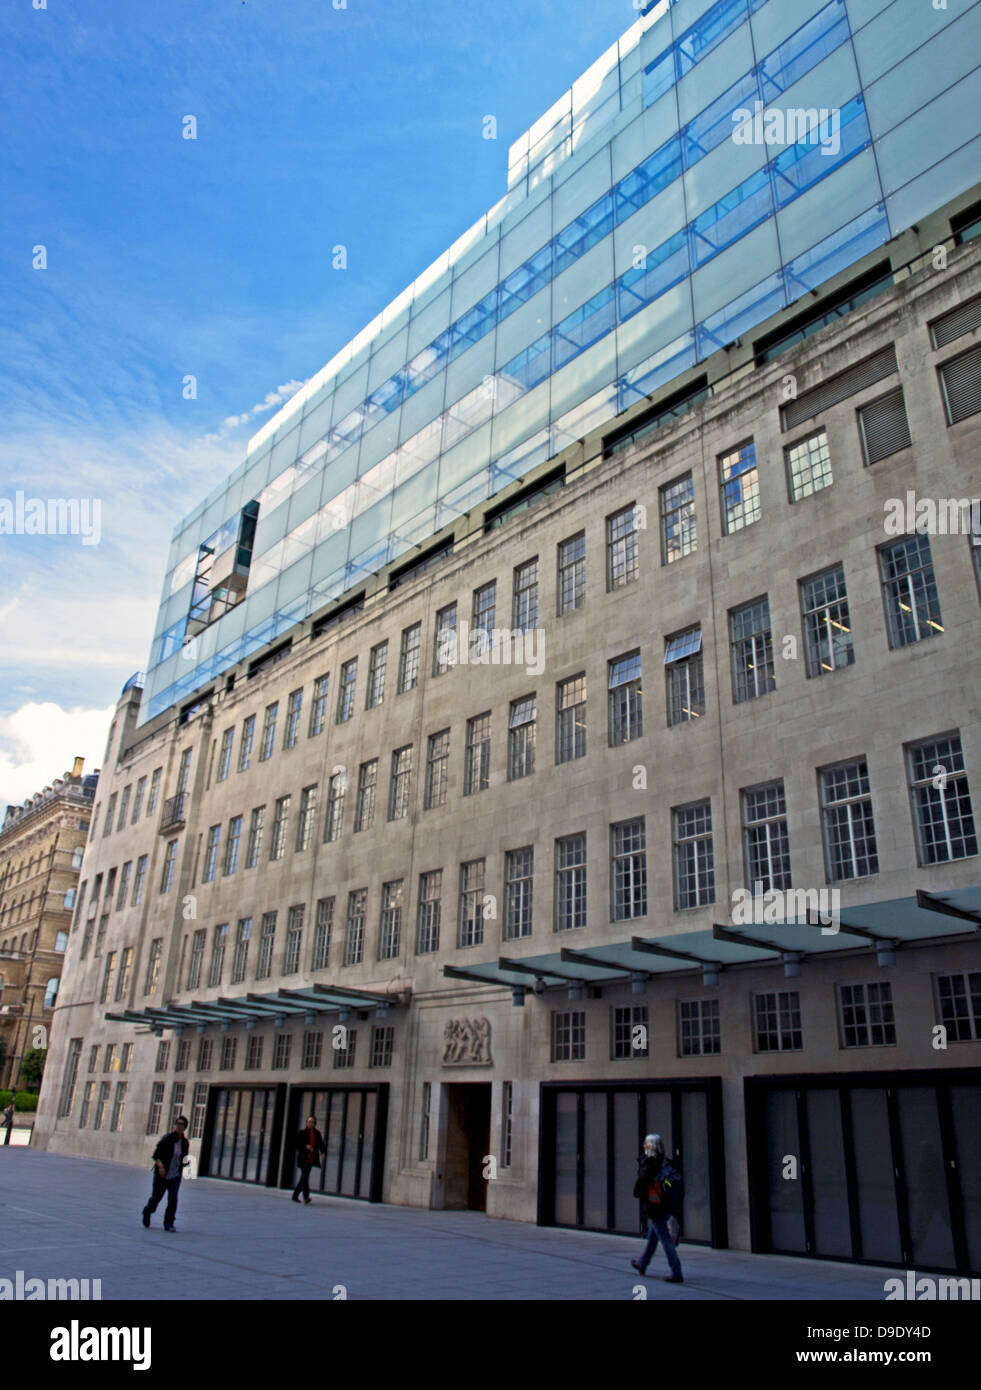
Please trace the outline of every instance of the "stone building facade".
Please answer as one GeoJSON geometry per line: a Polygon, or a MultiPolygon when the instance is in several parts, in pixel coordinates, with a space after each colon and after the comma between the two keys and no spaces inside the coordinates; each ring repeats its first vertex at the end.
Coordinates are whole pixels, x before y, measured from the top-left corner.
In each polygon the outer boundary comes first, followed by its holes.
{"type": "Polygon", "coordinates": [[[107,744],[35,1141],[51,1149],[142,1164],[175,1110],[188,1113],[200,1173],[285,1186],[293,1170],[290,1137],[311,1109],[328,1136],[324,1191],[404,1204],[482,1208],[499,1217],[636,1233],[635,1159],[645,1132],[661,1131],[685,1169],[687,1238],[722,1245],[943,1269],[976,1267],[981,1254],[977,1131],[981,1122],[981,875],[979,871],[981,554],[969,507],[945,513],[945,501],[981,493],[981,246],[956,230],[972,224],[966,195],[630,410],[537,467],[325,611],[307,618],[175,709],[140,724],[140,688],[123,692],[107,744]],[[897,507],[932,501],[934,523],[896,527],[897,507]]]}
{"type": "Polygon", "coordinates": [[[83,776],[84,760],[76,757],[73,768],[19,807],[8,806],[0,833],[0,1075],[0,1088],[20,1089],[20,1068],[24,1055],[33,1048],[46,1047],[58,992],[98,775],[83,776]]]}

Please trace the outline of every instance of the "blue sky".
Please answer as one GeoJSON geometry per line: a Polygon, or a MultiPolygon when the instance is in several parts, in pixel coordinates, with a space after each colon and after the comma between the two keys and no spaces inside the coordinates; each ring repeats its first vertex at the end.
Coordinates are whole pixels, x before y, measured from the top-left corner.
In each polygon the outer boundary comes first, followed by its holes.
{"type": "Polygon", "coordinates": [[[629,0],[498,0],[481,6],[441,0],[322,0],[159,0],[48,0],[46,10],[23,0],[0,9],[0,36],[8,79],[0,95],[0,356],[0,497],[99,498],[101,539],[0,534],[0,805],[25,798],[83,754],[89,769],[99,764],[109,717],[124,681],[145,664],[169,541],[176,521],[240,461],[248,438],[272,412],[506,191],[507,147],[638,17],[629,0]],[[332,269],[331,247],[347,246],[348,269],[332,269]],[[197,380],[197,399],[184,400],[180,382],[189,373],[197,380]],[[498,140],[483,139],[483,117],[497,118],[498,140]],[[187,115],[197,119],[197,139],[181,138],[187,115]],[[37,246],[45,247],[46,269],[33,267],[37,246]]]}

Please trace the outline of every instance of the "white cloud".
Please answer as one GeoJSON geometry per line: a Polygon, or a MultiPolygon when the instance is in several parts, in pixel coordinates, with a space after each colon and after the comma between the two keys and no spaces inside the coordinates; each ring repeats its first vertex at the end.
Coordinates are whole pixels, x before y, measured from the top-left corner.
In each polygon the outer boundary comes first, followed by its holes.
{"type": "Polygon", "coordinates": [[[263,401],[255,404],[251,409],[240,414],[226,417],[219,432],[206,435],[207,440],[221,439],[229,432],[248,422],[256,416],[264,414],[290,399],[306,383],[295,379],[279,386],[274,390],[267,393],[263,401]]]}
{"type": "Polygon", "coordinates": [[[54,702],[27,702],[10,715],[0,716],[0,808],[20,804],[72,768],[76,756],[84,757],[86,775],[100,767],[115,706],[103,709],[63,708],[54,702]]]}

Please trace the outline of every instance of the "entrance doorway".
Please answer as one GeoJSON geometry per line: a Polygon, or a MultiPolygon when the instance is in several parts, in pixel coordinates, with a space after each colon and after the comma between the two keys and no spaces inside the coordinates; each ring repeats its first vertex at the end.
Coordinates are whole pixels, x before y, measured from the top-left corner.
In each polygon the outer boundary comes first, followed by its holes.
{"type": "Polygon", "coordinates": [[[485,1159],[489,1152],[492,1083],[458,1083],[446,1085],[447,1115],[446,1147],[443,1168],[443,1206],[448,1209],[487,1210],[487,1179],[484,1175],[485,1159]]]}

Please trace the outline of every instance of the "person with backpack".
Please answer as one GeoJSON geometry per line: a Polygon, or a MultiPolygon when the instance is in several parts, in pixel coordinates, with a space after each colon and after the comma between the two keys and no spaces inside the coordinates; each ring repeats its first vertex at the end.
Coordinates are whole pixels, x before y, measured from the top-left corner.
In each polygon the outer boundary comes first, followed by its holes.
{"type": "Polygon", "coordinates": [[[644,1141],[644,1154],[641,1160],[634,1194],[644,1202],[649,1222],[647,1244],[641,1258],[631,1260],[631,1265],[643,1276],[660,1240],[671,1271],[665,1278],[665,1282],[684,1283],[683,1274],[669,1225],[669,1218],[680,1217],[681,1205],[684,1193],[681,1173],[666,1156],[663,1140],[659,1134],[648,1134],[644,1141]]]}

